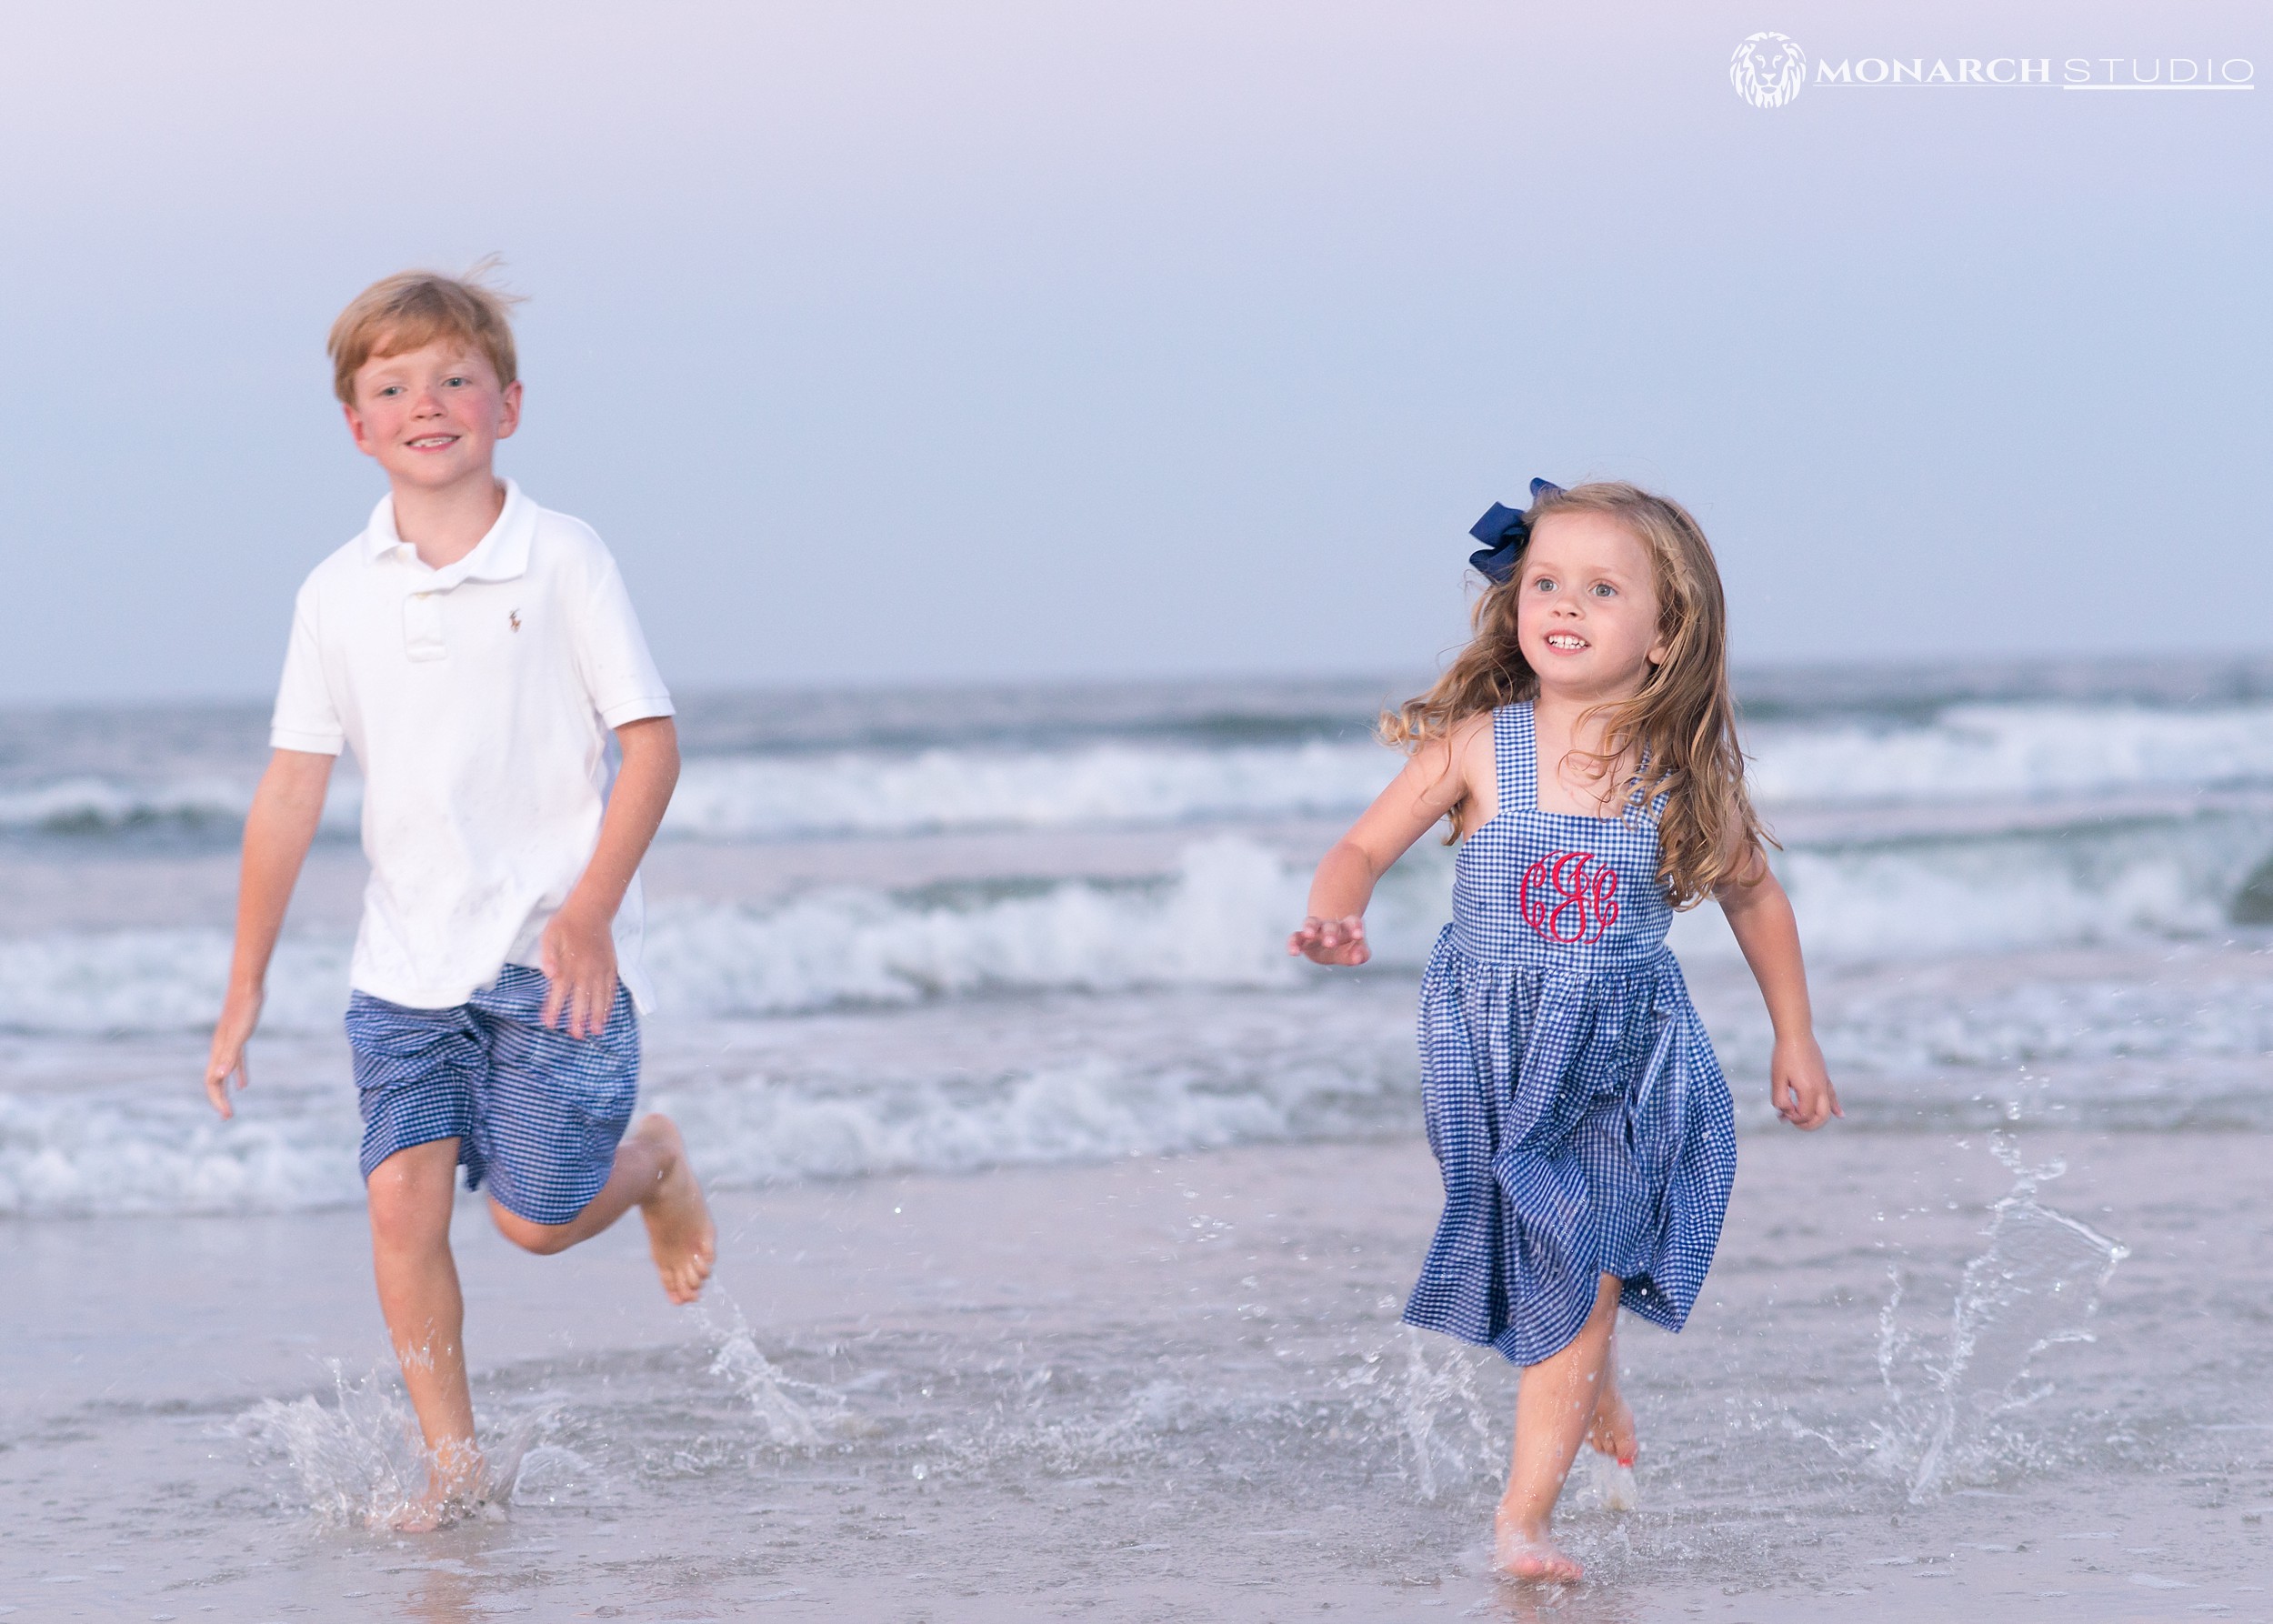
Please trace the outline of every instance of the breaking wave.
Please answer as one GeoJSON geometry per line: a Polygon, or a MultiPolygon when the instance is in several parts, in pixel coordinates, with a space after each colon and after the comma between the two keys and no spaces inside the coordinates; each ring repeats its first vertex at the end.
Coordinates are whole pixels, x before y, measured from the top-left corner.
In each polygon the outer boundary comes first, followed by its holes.
{"type": "MultiPolygon", "coordinates": [[[[1283,954],[1284,937],[1305,908],[1308,869],[1245,837],[1220,837],[1190,845],[1176,872],[1141,883],[1066,880],[938,887],[906,894],[849,887],[815,891],[769,905],[659,905],[649,917],[646,961],[667,1011],[693,1017],[762,1017],[1013,992],[1112,992],[1159,987],[1275,988],[1298,985],[1314,972],[1283,954]]],[[[1777,857],[1813,957],[1868,960],[2210,936],[2227,930],[2245,879],[2273,837],[2273,817],[2237,813],[1979,838],[1917,838],[1796,847],[1777,857]]],[[[215,928],[61,933],[0,940],[0,1031],[95,1036],[199,1030],[219,1007],[229,959],[228,934],[215,928]]],[[[1369,917],[1377,965],[1418,968],[1447,909],[1451,857],[1435,845],[1420,847],[1387,877],[1369,917]]],[[[343,940],[287,938],[275,960],[265,1024],[268,1031],[331,1032],[344,1003],[349,945],[343,940]]],[[[1709,909],[1677,919],[1673,944],[1688,956],[1728,951],[1709,909]]]]}

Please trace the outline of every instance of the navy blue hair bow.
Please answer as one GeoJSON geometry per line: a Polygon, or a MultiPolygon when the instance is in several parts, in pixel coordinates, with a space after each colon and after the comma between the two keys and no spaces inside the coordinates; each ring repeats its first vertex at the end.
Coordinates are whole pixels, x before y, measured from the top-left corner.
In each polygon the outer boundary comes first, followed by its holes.
{"type": "MultiPolygon", "coordinates": [[[[1468,563],[1496,585],[1504,584],[1513,574],[1531,535],[1530,510],[1517,511],[1496,502],[1471,529],[1471,535],[1486,546],[1471,556],[1468,563]]],[[[1540,477],[1529,482],[1533,510],[1543,494],[1560,494],[1562,488],[1540,477]]]]}

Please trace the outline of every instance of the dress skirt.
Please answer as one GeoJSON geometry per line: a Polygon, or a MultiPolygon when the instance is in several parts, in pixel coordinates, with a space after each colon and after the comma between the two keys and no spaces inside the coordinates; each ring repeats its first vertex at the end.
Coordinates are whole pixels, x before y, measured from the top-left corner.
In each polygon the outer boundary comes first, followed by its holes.
{"type": "Polygon", "coordinates": [[[1487,962],[1462,950],[1450,926],[1440,936],[1423,982],[1419,1017],[1427,1131],[1443,1174],[1445,1209],[1404,1320],[1497,1350],[1518,1366],[1540,1362],[1570,1343],[1590,1317],[1601,1274],[1620,1279],[1622,1307],[1675,1332],[1687,1321],[1713,1257],[1735,1176],[1731,1096],[1673,955],[1660,944],[1624,963],[1487,962]]]}

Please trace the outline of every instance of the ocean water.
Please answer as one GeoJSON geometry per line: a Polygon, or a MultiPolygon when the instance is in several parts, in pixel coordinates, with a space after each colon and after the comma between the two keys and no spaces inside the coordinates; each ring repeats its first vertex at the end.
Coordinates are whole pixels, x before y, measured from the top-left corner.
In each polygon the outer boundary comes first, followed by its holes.
{"type": "MultiPolygon", "coordinates": [[[[12,1238],[1,1288],[32,1306],[0,1417],[1,1608],[92,1617],[395,1608],[420,1617],[757,1614],[1258,1616],[1534,1606],[1484,1578],[1480,1538],[1507,1444],[1508,1372],[1395,1325],[1435,1212],[1410,1034],[1417,975],[1448,902],[1450,851],[1425,843],[1384,882],[1367,970],[1330,974],[1284,957],[1316,857],[1396,768],[1367,722],[1409,683],[1325,681],[687,697],[684,781],[649,864],[647,1101],[678,1118],[729,1223],[717,1292],[693,1315],[646,1301],[636,1227],[566,1260],[509,1255],[463,1209],[476,1374],[502,1517],[407,1546],[383,1525],[419,1478],[363,1271],[354,1100],[338,1024],[361,877],[353,775],[342,774],[287,929],[239,1119],[214,1120],[196,1082],[227,959],[236,834],[264,754],[258,709],[223,707],[0,713],[0,1220],[12,1238]]],[[[1740,683],[1756,787],[1811,957],[1819,1030],[1848,1112],[1821,1142],[1791,1136],[1766,1106],[1767,1020],[1715,909],[1683,916],[1673,937],[1737,1094],[1745,1168],[1710,1303],[1679,1339],[1635,1328],[1622,1345],[1646,1432],[1637,1480],[1573,1479],[1573,1535],[1602,1576],[1568,1607],[1666,1616],[1830,1616],[1843,1589],[1930,1615],[1929,1579],[2125,1616],[2266,1616],[2273,1351],[2239,1282],[2268,1280],[2262,1165],[2273,1117],[2273,663],[1772,671],[1740,683]]]]}

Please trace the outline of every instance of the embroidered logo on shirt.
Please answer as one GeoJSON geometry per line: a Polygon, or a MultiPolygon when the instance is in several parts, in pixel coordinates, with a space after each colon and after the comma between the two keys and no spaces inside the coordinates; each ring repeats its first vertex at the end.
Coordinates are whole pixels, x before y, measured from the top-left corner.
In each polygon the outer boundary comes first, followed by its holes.
{"type": "Polygon", "coordinates": [[[516,608],[508,612],[509,624],[512,631],[516,632],[520,629],[522,624],[516,608]]]}
{"type": "Polygon", "coordinates": [[[1600,941],[1617,918],[1617,870],[1587,852],[1555,852],[1531,864],[1523,873],[1519,892],[1520,910],[1527,925],[1545,939],[1559,945],[1582,945],[1600,941]]]}

